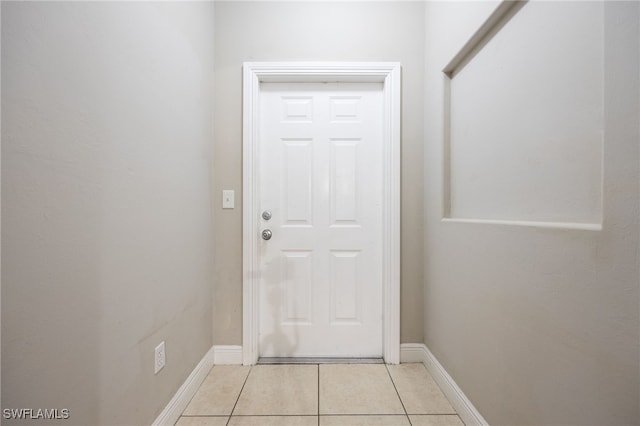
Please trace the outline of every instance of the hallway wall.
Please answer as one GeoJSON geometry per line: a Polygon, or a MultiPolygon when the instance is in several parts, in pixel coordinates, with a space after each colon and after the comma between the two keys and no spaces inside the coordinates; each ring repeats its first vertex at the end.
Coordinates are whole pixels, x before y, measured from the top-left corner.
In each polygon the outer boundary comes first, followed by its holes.
{"type": "Polygon", "coordinates": [[[216,62],[215,139],[214,156],[216,160],[213,192],[215,235],[214,343],[242,345],[242,62],[247,61],[399,61],[402,65],[402,178],[401,342],[417,342],[423,339],[422,274],[423,250],[422,231],[423,83],[424,31],[424,4],[419,2],[220,2],[216,3],[215,48],[216,62]],[[222,189],[235,189],[235,210],[221,210],[222,189]]]}
{"type": "Polygon", "coordinates": [[[497,6],[497,2],[428,2],[426,6],[425,116],[425,343],[491,425],[635,424],[639,423],[639,255],[640,7],[636,2],[529,2],[452,78],[448,93],[443,68],[497,6]]]}
{"type": "Polygon", "coordinates": [[[2,2],[2,408],[69,409],[70,419],[45,424],[86,425],[150,424],[211,346],[211,310],[212,248],[210,182],[210,148],[213,135],[213,3],[207,2],[2,2]],[[154,346],[166,341],[166,367],[154,376],[154,346]]]}

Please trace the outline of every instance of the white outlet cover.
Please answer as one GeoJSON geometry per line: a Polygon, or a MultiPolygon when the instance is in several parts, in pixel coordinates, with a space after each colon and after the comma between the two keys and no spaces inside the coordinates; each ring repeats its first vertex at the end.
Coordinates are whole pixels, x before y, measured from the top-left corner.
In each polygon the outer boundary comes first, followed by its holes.
{"type": "Polygon", "coordinates": [[[166,359],[165,346],[165,342],[163,341],[155,348],[154,355],[154,374],[158,374],[158,373],[165,365],[166,359]]]}

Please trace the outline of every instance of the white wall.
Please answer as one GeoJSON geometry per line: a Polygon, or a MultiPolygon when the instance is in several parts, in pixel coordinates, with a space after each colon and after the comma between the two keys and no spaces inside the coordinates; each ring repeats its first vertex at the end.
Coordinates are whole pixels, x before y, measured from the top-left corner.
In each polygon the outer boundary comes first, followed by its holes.
{"type": "Polygon", "coordinates": [[[482,50],[466,66],[474,86],[458,92],[456,101],[474,109],[458,115],[451,123],[465,149],[452,153],[451,194],[463,197],[452,201],[452,216],[480,220],[524,220],[536,222],[542,227],[442,221],[447,184],[443,176],[448,159],[445,155],[444,97],[446,80],[441,70],[494,9],[496,2],[428,2],[426,8],[425,119],[425,342],[491,425],[635,424],[639,423],[639,273],[638,269],[639,211],[639,6],[636,2],[570,3],[528,2],[485,47],[492,61],[483,64],[482,50]],[[602,230],[550,228],[543,222],[599,223],[602,218],[602,230]],[[533,109],[520,110],[530,97],[538,95],[533,109]],[[603,151],[598,150],[597,132],[603,135],[603,151]],[[508,84],[501,86],[496,76],[501,74],[508,84]],[[472,185],[485,183],[474,194],[472,185]],[[524,142],[525,150],[510,149],[524,142]],[[593,186],[603,185],[601,196],[593,186]],[[601,95],[599,75],[604,75],[601,95]],[[460,139],[467,124],[469,133],[460,139]],[[544,84],[559,90],[549,92],[544,84]]]}
{"type": "Polygon", "coordinates": [[[2,2],[2,408],[68,408],[71,418],[63,424],[150,424],[211,345],[211,257],[210,145],[212,140],[213,3],[81,2],[2,2]],[[167,366],[155,377],[153,369],[153,347],[165,340],[167,366]]]}
{"type": "Polygon", "coordinates": [[[216,160],[213,192],[215,204],[215,235],[214,342],[221,345],[242,343],[242,105],[242,61],[399,61],[402,65],[402,208],[401,315],[401,342],[414,342],[422,340],[422,264],[423,260],[422,219],[423,96],[424,22],[424,4],[420,2],[216,2],[216,70],[215,141],[214,156],[216,160]],[[235,210],[221,210],[222,189],[235,189],[235,210]]]}

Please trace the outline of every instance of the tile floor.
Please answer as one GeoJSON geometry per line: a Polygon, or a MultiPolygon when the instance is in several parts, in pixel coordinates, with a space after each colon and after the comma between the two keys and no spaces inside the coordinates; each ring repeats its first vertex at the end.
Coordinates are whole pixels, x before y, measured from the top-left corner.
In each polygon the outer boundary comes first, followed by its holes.
{"type": "Polygon", "coordinates": [[[381,364],[318,364],[312,365],[259,365],[250,367],[238,366],[214,366],[209,374],[183,413],[176,426],[307,426],[370,426],[463,426],[462,422],[426,369],[422,364],[385,365],[381,364]]]}

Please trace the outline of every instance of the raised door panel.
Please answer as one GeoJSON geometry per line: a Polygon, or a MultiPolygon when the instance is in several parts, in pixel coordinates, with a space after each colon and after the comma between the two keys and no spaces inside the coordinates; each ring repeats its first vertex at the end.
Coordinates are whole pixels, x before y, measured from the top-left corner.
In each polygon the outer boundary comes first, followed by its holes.
{"type": "Polygon", "coordinates": [[[314,185],[313,172],[313,143],[312,139],[300,140],[283,139],[282,144],[282,169],[280,173],[283,179],[282,186],[283,190],[281,200],[283,204],[281,210],[284,215],[284,226],[311,226],[313,222],[313,189],[314,185]]]}

